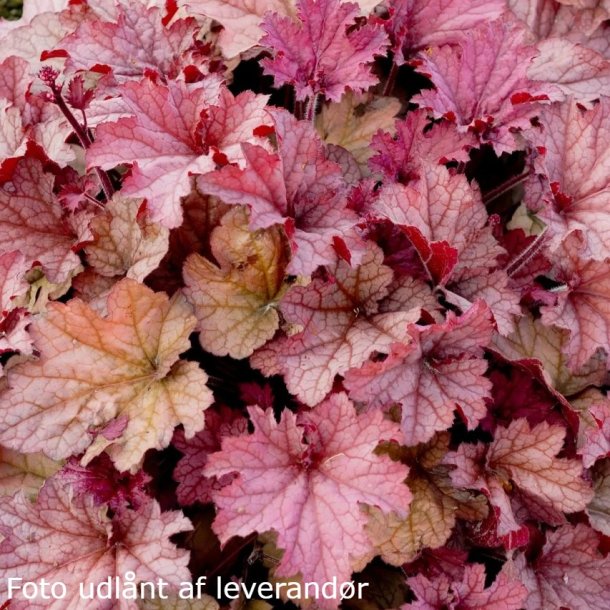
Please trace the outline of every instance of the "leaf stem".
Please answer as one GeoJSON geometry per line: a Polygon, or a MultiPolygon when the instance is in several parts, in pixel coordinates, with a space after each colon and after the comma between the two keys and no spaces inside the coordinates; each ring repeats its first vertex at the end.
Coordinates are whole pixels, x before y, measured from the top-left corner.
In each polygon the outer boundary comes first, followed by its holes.
{"type": "MultiPolygon", "coordinates": [[[[55,84],[50,85],[54,101],[69,122],[79,141],[83,148],[86,149],[90,147],[93,141],[86,128],[81,125],[72,112],[61,95],[61,92],[55,84]]],[[[107,173],[99,167],[94,167],[107,201],[111,199],[114,193],[114,189],[111,181],[107,173]]]]}
{"type": "Polygon", "coordinates": [[[394,60],[392,62],[392,66],[389,73],[388,77],[385,83],[382,95],[387,96],[391,95],[392,91],[393,91],[398,71],[398,67],[394,60]]]}
{"type": "Polygon", "coordinates": [[[309,121],[315,126],[315,119],[316,115],[317,107],[321,98],[321,94],[317,92],[309,101],[307,106],[305,119],[309,121]]]}

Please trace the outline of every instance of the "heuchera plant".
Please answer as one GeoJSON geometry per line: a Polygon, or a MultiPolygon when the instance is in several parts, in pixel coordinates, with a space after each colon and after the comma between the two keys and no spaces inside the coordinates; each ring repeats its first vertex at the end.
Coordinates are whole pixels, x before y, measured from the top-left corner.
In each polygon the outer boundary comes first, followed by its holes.
{"type": "Polygon", "coordinates": [[[25,0],[21,19],[0,22],[0,602],[1,609],[279,608],[465,610],[607,610],[610,606],[610,377],[610,9],[605,1],[581,0],[25,0]],[[248,585],[255,582],[367,582],[363,600],[322,599],[177,599],[181,582],[218,577],[248,585]],[[129,571],[137,582],[164,579],[172,600],[79,599],[79,583],[98,584],[129,571]],[[10,577],[63,582],[71,593],[62,600],[29,599],[18,591],[6,606],[10,577]]]}

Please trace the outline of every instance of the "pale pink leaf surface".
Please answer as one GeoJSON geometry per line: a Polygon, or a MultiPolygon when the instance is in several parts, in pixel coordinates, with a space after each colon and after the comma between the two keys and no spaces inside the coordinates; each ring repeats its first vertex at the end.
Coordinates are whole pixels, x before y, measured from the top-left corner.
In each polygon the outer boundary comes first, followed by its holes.
{"type": "Polygon", "coordinates": [[[453,271],[452,277],[455,282],[462,277],[471,277],[479,270],[495,266],[494,258],[504,251],[494,239],[487,224],[488,217],[478,189],[469,183],[464,175],[458,174],[452,175],[443,165],[430,165],[425,167],[421,177],[417,182],[405,186],[398,183],[391,183],[385,186],[373,207],[374,213],[397,224],[416,227],[429,242],[445,241],[458,251],[458,263],[453,271]]]}
{"type": "Polygon", "coordinates": [[[353,22],[359,11],[358,5],[353,3],[343,3],[338,0],[296,0],[296,19],[269,13],[265,18],[262,27],[265,33],[260,43],[272,49],[274,58],[261,61],[266,73],[274,77],[276,87],[286,84],[294,85],[297,100],[302,100],[320,94],[333,101],[338,101],[348,88],[356,92],[366,90],[378,81],[366,64],[374,61],[374,56],[384,54],[387,39],[382,27],[367,24],[348,33],[347,29],[353,22]]]}
{"type": "Polygon", "coordinates": [[[62,207],[53,192],[54,177],[44,172],[40,161],[25,158],[18,161],[10,179],[0,186],[0,250],[11,251],[17,242],[29,265],[39,262],[50,281],[59,283],[66,280],[80,265],[80,260],[72,249],[78,240],[62,216],[62,207]]]}
{"type": "Polygon", "coordinates": [[[265,412],[256,406],[248,409],[256,431],[250,436],[228,437],[223,440],[222,451],[210,456],[203,474],[221,476],[235,471],[239,475],[232,483],[213,494],[219,512],[213,526],[223,543],[233,536],[275,530],[278,534],[278,546],[285,551],[275,573],[279,576],[291,576],[300,572],[304,581],[324,582],[335,577],[339,580],[349,580],[354,563],[370,552],[372,546],[364,531],[366,517],[359,504],[375,505],[384,511],[406,515],[411,495],[404,482],[409,470],[405,466],[373,452],[380,440],[390,438],[399,433],[396,425],[384,419],[379,411],[358,415],[345,394],[335,394],[299,420],[289,411],[284,411],[280,423],[275,422],[271,408],[265,412]]]}
{"type": "Polygon", "coordinates": [[[483,302],[479,302],[462,316],[456,317],[450,312],[446,322],[425,327],[409,326],[410,344],[392,344],[389,356],[380,362],[369,361],[359,369],[354,368],[346,373],[344,383],[353,399],[366,402],[369,407],[385,407],[394,402],[402,405],[402,431],[405,444],[410,445],[428,441],[436,431],[446,430],[452,425],[455,410],[458,405],[470,429],[474,428],[486,412],[485,398],[489,397],[491,382],[483,377],[488,365],[482,358],[482,346],[489,343],[493,329],[490,312],[483,302]]]}
{"type": "Polygon", "coordinates": [[[388,294],[388,287],[392,280],[392,270],[382,264],[383,256],[378,247],[371,244],[361,265],[353,269],[341,259],[331,270],[332,280],[315,279],[307,287],[293,287],[282,301],[280,308],[287,322],[303,330],[290,336],[281,337],[268,344],[252,356],[251,363],[268,375],[282,372],[289,390],[309,406],[315,406],[331,390],[335,376],[362,365],[373,351],[388,351],[393,343],[407,340],[407,325],[419,318],[419,308],[378,314],[378,301],[388,294]]]}
{"type": "Polygon", "coordinates": [[[82,23],[75,32],[62,40],[59,47],[71,54],[66,66],[71,70],[87,70],[97,65],[103,65],[110,68],[116,81],[120,83],[128,80],[141,78],[145,72],[155,72],[163,77],[176,78],[181,68],[181,57],[193,44],[193,38],[199,27],[193,18],[179,20],[168,26],[162,24],[163,12],[159,7],[146,8],[141,2],[136,2],[127,7],[119,6],[116,23],[99,20],[89,20],[82,23]]]}
{"type": "Polygon", "coordinates": [[[608,119],[610,112],[610,102],[603,97],[591,110],[583,110],[573,99],[544,108],[540,114],[541,129],[530,132],[534,144],[545,147],[545,154],[537,160],[538,170],[544,177],[546,206],[536,212],[546,224],[553,238],[552,246],[556,247],[566,234],[578,229],[583,231],[588,242],[591,256],[601,259],[610,255],[610,213],[606,202],[610,194],[610,151],[606,145],[610,134],[608,119]]]}
{"type": "Polygon", "coordinates": [[[109,277],[123,275],[141,281],[158,266],[168,249],[169,233],[168,229],[150,221],[147,211],[141,211],[143,200],[133,199],[124,199],[116,195],[105,207],[105,212],[96,216],[89,224],[95,240],[84,248],[88,262],[97,273],[109,277]]]}
{"type": "Polygon", "coordinates": [[[525,604],[526,610],[559,610],[567,607],[573,610],[607,610],[607,593],[610,588],[610,559],[602,556],[597,549],[599,541],[595,532],[584,524],[562,526],[554,532],[549,531],[541,555],[531,567],[526,565],[522,557],[518,558],[519,579],[528,587],[529,595],[525,604]]]}
{"type": "Polygon", "coordinates": [[[205,85],[189,89],[185,84],[171,81],[167,85],[158,85],[145,78],[141,83],[129,82],[121,88],[122,98],[134,116],[123,118],[116,122],[100,124],[96,130],[96,140],[87,152],[88,165],[109,169],[122,163],[134,163],[131,176],[126,180],[122,190],[123,194],[147,198],[152,220],[170,228],[178,227],[182,220],[180,198],[190,192],[189,174],[210,172],[215,166],[213,153],[222,153],[231,161],[239,161],[242,157],[239,142],[256,142],[261,139],[253,135],[254,129],[270,122],[264,108],[267,98],[246,91],[235,97],[224,87],[217,104],[212,106],[205,85]]]}
{"type": "Polygon", "coordinates": [[[498,18],[504,10],[504,3],[498,0],[473,0],[465,4],[457,0],[396,0],[387,3],[391,12],[386,27],[392,44],[391,48],[394,54],[394,61],[399,65],[414,52],[423,48],[456,42],[463,33],[484,22],[498,18]]]}
{"type": "Polygon", "coordinates": [[[9,104],[9,102],[2,100],[0,103],[0,158],[4,159],[10,157],[22,155],[25,151],[26,140],[20,112],[18,108],[9,104]]]}
{"type": "Polygon", "coordinates": [[[585,242],[587,237],[579,230],[569,234],[558,249],[556,256],[558,270],[556,274],[559,280],[565,282],[565,288],[557,294],[557,304],[541,307],[542,322],[547,325],[554,325],[570,331],[570,339],[564,347],[565,352],[568,357],[568,366],[575,371],[584,366],[599,348],[604,348],[607,358],[610,354],[610,266],[607,260],[587,260],[588,246],[585,242]]]}
{"type": "Polygon", "coordinates": [[[512,99],[516,92],[534,96],[542,94],[539,83],[533,83],[526,75],[528,65],[536,53],[535,48],[525,44],[525,31],[514,23],[499,20],[479,27],[465,34],[460,44],[461,52],[457,51],[454,46],[446,45],[434,49],[429,53],[419,54],[422,64],[418,71],[428,74],[435,86],[435,90],[424,90],[413,98],[414,102],[431,109],[435,117],[450,116],[464,131],[478,120],[499,130],[493,139],[505,144],[506,129],[511,126],[530,125],[522,119],[534,113],[535,107],[528,103],[514,105],[512,99]]]}
{"type": "Polygon", "coordinates": [[[473,444],[463,443],[458,446],[456,451],[448,453],[444,460],[445,463],[455,466],[455,470],[450,473],[453,484],[457,487],[480,490],[488,497],[490,503],[494,510],[496,520],[497,534],[502,537],[520,529],[521,524],[514,513],[510,498],[504,488],[501,481],[494,473],[487,470],[485,464],[486,446],[482,443],[473,444]]]}
{"type": "Polygon", "coordinates": [[[60,12],[42,12],[34,16],[30,22],[19,26],[3,34],[0,38],[0,60],[4,60],[11,56],[16,56],[28,61],[28,69],[23,78],[33,77],[42,65],[40,58],[42,52],[54,48],[60,40],[72,31],[82,21],[87,18],[87,11],[75,5],[60,12]]]}
{"type": "Polygon", "coordinates": [[[401,607],[405,610],[438,610],[445,608],[452,610],[521,610],[527,595],[527,590],[525,586],[506,574],[504,570],[499,573],[489,587],[485,587],[486,575],[485,566],[479,563],[466,565],[461,582],[450,582],[446,574],[440,574],[431,581],[422,574],[409,578],[407,582],[416,595],[418,600],[401,607]]]}
{"type": "Polygon", "coordinates": [[[29,284],[25,279],[25,274],[30,267],[25,257],[21,252],[15,251],[8,251],[0,254],[0,312],[7,312],[14,308],[15,304],[12,302],[14,298],[22,295],[29,289],[29,284]]]}
{"type": "Polygon", "coordinates": [[[538,43],[539,54],[532,62],[528,69],[527,76],[533,80],[547,82],[559,91],[553,93],[553,99],[572,99],[585,103],[597,100],[600,96],[600,92],[608,91],[610,87],[610,61],[595,50],[583,45],[561,38],[551,38],[538,43]]]}
{"type": "Polygon", "coordinates": [[[333,264],[337,257],[333,245],[333,237],[349,238],[358,219],[355,213],[346,209],[348,188],[338,166],[327,159],[323,145],[311,126],[306,121],[297,121],[286,112],[273,111],[279,150],[276,155],[258,147],[242,144],[243,152],[247,162],[245,169],[230,166],[198,178],[198,187],[230,204],[248,204],[251,209],[251,228],[263,228],[280,223],[286,224],[292,242],[293,256],[287,271],[294,274],[309,275],[321,264],[333,264]]]}
{"type": "Polygon", "coordinates": [[[257,44],[263,33],[260,27],[263,17],[268,10],[281,15],[290,15],[294,14],[293,0],[180,0],[180,5],[185,5],[190,13],[204,15],[219,22],[223,25],[223,31],[220,33],[218,43],[226,57],[231,58],[249,49],[257,44]]]}
{"type": "Polygon", "coordinates": [[[195,363],[178,361],[179,354],[189,348],[188,336],[195,326],[195,320],[183,299],[175,297],[170,301],[164,293],[158,294],[130,279],[124,279],[114,285],[108,297],[108,317],[102,317],[80,300],[48,304],[46,315],[31,324],[30,332],[41,355],[37,360],[25,362],[11,369],[7,389],[2,396],[4,408],[0,414],[2,424],[1,441],[9,447],[27,452],[41,451],[58,460],[87,449],[92,441],[89,431],[101,430],[89,448],[87,459],[106,449],[119,470],[127,470],[138,465],[146,450],[153,447],[161,448],[169,444],[175,426],[183,422],[188,437],[193,435],[204,426],[203,410],[212,402],[211,392],[206,386],[207,376],[195,363]],[[123,422],[121,433],[116,438],[105,438],[103,428],[117,421],[123,422]]]}
{"type": "Polygon", "coordinates": [[[554,457],[562,450],[565,434],[565,428],[543,422],[531,428],[526,418],[514,420],[507,428],[499,427],[496,431],[494,440],[490,446],[487,456],[488,467],[504,480],[511,481],[520,488],[543,503],[549,504],[554,509],[565,512],[576,512],[584,509],[592,497],[592,491],[589,484],[582,478],[582,465],[579,460],[554,457]]]}
{"type": "Polygon", "coordinates": [[[15,302],[15,298],[24,296],[30,287],[29,283],[25,279],[25,274],[31,266],[21,252],[9,251],[0,254],[0,354],[11,351],[17,351],[27,355],[31,354],[33,348],[32,341],[26,329],[30,320],[26,310],[18,308],[21,303],[15,302]]]}
{"type": "Polygon", "coordinates": [[[183,455],[174,469],[173,478],[179,483],[176,492],[179,502],[184,505],[190,505],[196,502],[207,503],[213,501],[213,493],[232,482],[235,474],[226,474],[219,477],[213,476],[208,477],[203,474],[203,469],[207,463],[209,455],[221,450],[221,439],[225,437],[242,435],[247,433],[247,420],[237,412],[224,407],[217,411],[211,409],[206,411],[205,416],[206,424],[204,430],[200,431],[192,439],[186,440],[184,430],[178,429],[173,437],[173,444],[183,455]]]}
{"type": "Polygon", "coordinates": [[[444,290],[446,299],[464,311],[470,307],[472,303],[478,300],[484,301],[492,311],[500,335],[508,335],[514,330],[516,319],[522,313],[519,305],[520,295],[509,286],[509,278],[506,272],[500,268],[486,274],[481,272],[473,277],[464,279],[455,284],[450,284],[450,290],[444,290]]]}
{"type": "MultiPolygon", "coordinates": [[[[0,573],[2,577],[2,588],[5,592],[7,578],[17,575],[25,580],[35,580],[44,577],[48,580],[64,582],[69,592],[65,599],[47,600],[36,599],[26,600],[18,594],[11,603],[11,609],[81,610],[84,602],[79,594],[79,583],[91,583],[95,586],[109,577],[134,571],[137,581],[149,581],[163,578],[172,588],[191,577],[187,567],[189,552],[176,547],[168,538],[175,533],[192,529],[191,522],[180,513],[170,511],[162,513],[156,501],[150,500],[136,511],[124,510],[112,520],[84,494],[73,495],[57,478],[52,478],[42,488],[34,505],[24,494],[0,498],[1,529],[3,537],[0,547],[0,573]]],[[[100,599],[95,607],[99,610],[132,610],[132,602],[100,599]]]]}

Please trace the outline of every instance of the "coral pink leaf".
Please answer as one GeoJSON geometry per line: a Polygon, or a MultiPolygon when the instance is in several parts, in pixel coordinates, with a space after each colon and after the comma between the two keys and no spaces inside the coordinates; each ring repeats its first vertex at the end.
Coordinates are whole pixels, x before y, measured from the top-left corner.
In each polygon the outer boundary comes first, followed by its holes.
{"type": "Polygon", "coordinates": [[[165,86],[146,79],[140,82],[130,82],[121,87],[122,99],[133,116],[123,118],[116,122],[100,124],[96,130],[96,140],[87,153],[87,160],[90,166],[99,166],[108,169],[122,163],[134,163],[131,176],[125,180],[122,194],[147,198],[152,219],[169,228],[177,227],[183,221],[179,198],[190,193],[189,175],[210,171],[215,167],[214,152],[222,152],[231,161],[241,160],[240,141],[261,141],[252,134],[254,128],[269,121],[264,108],[267,98],[246,91],[235,98],[227,89],[222,89],[217,105],[209,106],[216,99],[216,93],[207,89],[205,85],[194,88],[172,80],[165,86]]]}
{"type": "Polygon", "coordinates": [[[411,344],[394,344],[387,359],[377,362],[369,361],[360,369],[348,370],[344,382],[353,399],[365,401],[372,407],[382,407],[398,401],[402,406],[402,427],[405,444],[412,445],[429,440],[435,432],[448,429],[453,421],[455,408],[459,405],[470,428],[474,428],[487,411],[484,400],[489,394],[491,383],[483,377],[487,364],[481,357],[481,347],[490,341],[492,332],[491,313],[483,302],[479,302],[457,319],[451,312],[445,323],[424,327],[410,326],[411,344]]]}
{"type": "Polygon", "coordinates": [[[278,534],[278,546],[285,550],[275,575],[290,576],[300,572],[304,581],[348,580],[356,562],[369,553],[372,547],[364,531],[366,516],[360,509],[361,504],[376,506],[385,511],[406,515],[411,495],[404,481],[408,473],[408,467],[372,452],[380,440],[393,437],[399,430],[378,412],[356,415],[353,406],[344,394],[335,394],[299,420],[289,411],[285,410],[278,425],[271,410],[264,412],[256,406],[248,409],[255,429],[251,436],[225,437],[221,452],[210,455],[203,474],[219,476],[237,471],[238,476],[231,484],[214,493],[218,514],[213,526],[224,544],[233,536],[275,530],[278,534]]]}
{"type": "MultiPolygon", "coordinates": [[[[79,594],[79,586],[83,582],[85,591],[116,575],[124,576],[129,570],[136,574],[135,582],[165,580],[171,588],[178,587],[181,581],[191,578],[188,568],[189,553],[170,542],[169,537],[179,532],[192,529],[191,522],[180,513],[172,511],[162,513],[158,504],[150,499],[137,510],[124,510],[112,520],[84,494],[73,495],[71,490],[56,477],[47,481],[34,504],[22,494],[0,499],[0,520],[3,539],[0,545],[0,561],[1,589],[5,595],[8,577],[34,581],[44,577],[49,582],[64,582],[68,594],[64,599],[44,600],[40,598],[25,599],[19,591],[9,605],[16,610],[59,610],[83,608],[83,600],[79,594]]],[[[128,607],[115,599],[97,604],[98,608],[128,607]]]]}
{"type": "Polygon", "coordinates": [[[567,282],[565,288],[557,293],[557,304],[541,307],[543,324],[555,325],[570,331],[570,338],[564,348],[568,358],[568,364],[575,371],[586,364],[599,347],[606,351],[606,357],[610,357],[610,257],[603,261],[587,260],[588,248],[585,235],[579,230],[568,235],[557,252],[558,280],[567,282]]]}
{"type": "Polygon", "coordinates": [[[610,194],[610,152],[606,144],[610,135],[608,120],[610,113],[610,102],[604,98],[593,108],[585,111],[576,101],[571,100],[544,108],[540,114],[541,129],[529,132],[532,144],[544,146],[545,154],[536,160],[538,172],[544,176],[546,206],[536,212],[547,225],[552,238],[551,246],[556,247],[566,234],[577,229],[583,230],[591,256],[601,260],[610,255],[610,212],[607,205],[607,199],[610,194]]]}
{"type": "Polygon", "coordinates": [[[602,556],[597,550],[599,542],[596,533],[584,524],[564,526],[553,532],[549,532],[541,555],[534,563],[532,567],[526,566],[521,556],[517,564],[520,568],[520,579],[530,591],[525,606],[526,610],[559,610],[566,607],[572,610],[605,610],[607,606],[607,592],[610,587],[610,559],[602,556]]]}
{"type": "Polygon", "coordinates": [[[230,166],[198,178],[199,189],[219,197],[228,204],[248,204],[251,209],[251,228],[265,228],[277,223],[289,223],[295,225],[292,232],[293,258],[288,268],[289,273],[310,275],[319,265],[333,263],[337,257],[333,245],[335,236],[348,240],[358,217],[350,210],[346,209],[348,188],[337,165],[327,160],[323,146],[309,123],[296,120],[286,112],[270,111],[274,118],[278,143],[278,154],[270,154],[260,147],[241,144],[247,165],[245,169],[230,166]]]}
{"type": "Polygon", "coordinates": [[[395,0],[390,3],[390,17],[385,25],[392,43],[391,47],[397,64],[402,64],[411,53],[423,48],[458,42],[461,35],[483,22],[493,20],[500,16],[505,9],[504,3],[499,0],[472,0],[466,4],[456,0],[395,0]]]}
{"type": "Polygon", "coordinates": [[[44,172],[41,163],[33,159],[25,158],[18,161],[10,179],[3,183],[0,189],[0,250],[9,251],[14,249],[17,242],[29,265],[35,262],[42,264],[43,269],[50,280],[57,283],[65,281],[80,265],[80,260],[72,250],[77,241],[76,236],[62,217],[62,207],[53,193],[54,180],[53,176],[44,172]]]}
{"type": "Polygon", "coordinates": [[[293,287],[283,300],[280,307],[285,319],[303,330],[294,335],[277,339],[255,353],[251,360],[253,365],[268,374],[283,373],[289,390],[310,406],[314,406],[331,390],[335,375],[362,365],[373,351],[388,351],[392,343],[407,340],[407,324],[419,319],[419,307],[379,314],[377,301],[387,295],[392,276],[391,270],[382,264],[382,253],[377,247],[370,244],[362,264],[354,269],[341,259],[332,270],[333,281],[313,280],[307,287],[293,287]]]}
{"type": "Polygon", "coordinates": [[[71,55],[66,63],[68,68],[75,70],[87,70],[98,64],[108,66],[117,82],[141,78],[145,73],[156,72],[163,77],[174,78],[179,72],[181,56],[191,46],[198,27],[195,19],[179,20],[166,28],[162,23],[162,10],[155,6],[147,8],[145,3],[135,2],[129,8],[119,5],[117,23],[98,20],[88,20],[83,22],[74,33],[62,40],[59,46],[71,55]]]}
{"type": "Polygon", "coordinates": [[[498,428],[486,458],[490,468],[506,479],[510,479],[521,489],[557,510],[565,512],[576,512],[584,509],[593,496],[590,486],[582,477],[582,465],[579,461],[554,457],[561,451],[565,435],[565,429],[559,426],[552,426],[543,422],[531,428],[526,419],[516,419],[506,428],[498,428]]]}
{"type": "Polygon", "coordinates": [[[92,441],[89,431],[100,430],[115,419],[126,418],[126,426],[118,438],[107,439],[100,433],[89,448],[88,459],[106,449],[119,470],[127,470],[138,465],[147,449],[164,447],[170,442],[175,426],[183,422],[189,438],[204,426],[203,411],[212,401],[211,392],[206,386],[207,376],[195,363],[178,360],[179,354],[189,348],[188,336],[195,326],[195,320],[183,298],[175,297],[171,300],[130,279],[124,279],[113,286],[107,301],[108,317],[102,317],[79,299],[73,299],[66,304],[50,303],[45,317],[31,324],[30,332],[41,355],[37,360],[25,362],[11,369],[7,389],[2,395],[3,409],[0,416],[2,422],[1,441],[10,447],[27,452],[41,451],[58,460],[87,449],[92,441]]]}

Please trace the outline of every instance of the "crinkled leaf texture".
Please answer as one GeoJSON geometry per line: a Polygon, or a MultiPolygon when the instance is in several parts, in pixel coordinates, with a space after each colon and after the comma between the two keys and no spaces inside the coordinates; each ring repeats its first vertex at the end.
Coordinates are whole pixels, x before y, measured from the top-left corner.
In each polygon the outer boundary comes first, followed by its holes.
{"type": "Polygon", "coordinates": [[[412,445],[430,440],[435,432],[448,429],[453,421],[455,408],[459,407],[460,411],[470,428],[474,428],[486,411],[484,399],[490,395],[491,383],[482,376],[488,366],[481,357],[483,347],[491,338],[492,328],[489,310],[483,302],[479,302],[459,318],[450,313],[445,323],[421,327],[409,325],[410,342],[393,344],[389,355],[385,360],[368,362],[360,369],[352,368],[345,376],[345,385],[353,399],[363,401],[370,407],[384,407],[396,402],[402,405],[402,428],[405,444],[412,445]]]}
{"type": "Polygon", "coordinates": [[[21,363],[10,370],[7,389],[2,395],[0,440],[9,447],[27,452],[42,451],[57,460],[88,449],[86,460],[106,449],[120,471],[136,467],[148,448],[163,448],[170,442],[175,425],[182,423],[190,437],[203,427],[203,410],[212,403],[211,391],[206,386],[207,376],[196,363],[178,360],[179,354],[189,348],[188,336],[195,326],[195,320],[183,298],[177,296],[169,300],[165,294],[156,293],[131,279],[125,279],[114,285],[107,299],[108,316],[102,317],[79,299],[72,299],[67,304],[51,303],[45,316],[33,322],[30,332],[40,353],[39,358],[21,363]]]}
{"type": "Polygon", "coordinates": [[[348,187],[337,164],[328,160],[323,145],[309,123],[296,120],[286,112],[268,111],[274,118],[278,147],[277,154],[269,153],[261,147],[241,144],[247,167],[243,168],[228,166],[198,178],[198,187],[230,204],[248,204],[251,210],[250,223],[252,228],[263,228],[282,223],[291,237],[293,256],[287,270],[293,274],[309,275],[320,265],[336,262],[337,255],[333,247],[334,239],[339,238],[349,242],[357,217],[347,206],[348,187]]]}
{"type": "Polygon", "coordinates": [[[61,205],[53,193],[54,180],[52,175],[44,172],[42,165],[38,160],[27,157],[18,161],[11,175],[0,187],[0,249],[4,251],[14,250],[16,243],[29,264],[39,263],[50,280],[58,283],[63,281],[80,267],[80,260],[72,249],[78,240],[63,215],[61,205]]]}
{"type": "Polygon", "coordinates": [[[285,288],[284,277],[289,255],[288,241],[279,225],[255,231],[248,231],[248,212],[243,208],[234,208],[223,217],[220,227],[215,228],[211,237],[211,251],[220,267],[196,253],[188,258],[183,269],[186,297],[193,306],[197,318],[200,341],[203,348],[212,353],[221,356],[228,354],[234,358],[243,358],[249,356],[273,336],[278,327],[279,319],[276,306],[285,288]]]}
{"type": "Polygon", "coordinates": [[[405,515],[412,495],[404,483],[408,468],[372,452],[381,439],[389,439],[398,433],[397,427],[375,412],[358,415],[345,394],[333,394],[314,410],[297,418],[288,410],[283,411],[280,423],[275,421],[272,410],[263,411],[257,407],[250,408],[249,413],[255,429],[253,435],[224,438],[221,452],[209,456],[204,474],[218,476],[236,471],[239,475],[230,485],[213,493],[218,512],[213,528],[224,544],[233,536],[273,530],[278,533],[278,545],[284,553],[275,573],[278,577],[300,574],[305,582],[324,582],[336,577],[339,581],[348,580],[355,566],[373,550],[364,530],[366,518],[360,507],[364,504],[405,515]]]}
{"type": "Polygon", "coordinates": [[[255,128],[271,123],[264,108],[268,98],[246,91],[235,97],[224,87],[219,92],[216,80],[209,87],[207,79],[195,87],[187,87],[183,82],[171,81],[166,85],[156,84],[147,78],[139,82],[130,81],[121,88],[121,98],[131,115],[116,122],[100,124],[96,130],[96,140],[87,152],[88,165],[108,169],[123,163],[133,163],[132,172],[121,190],[124,195],[146,197],[152,219],[168,228],[180,226],[183,217],[179,198],[188,194],[190,190],[189,175],[207,172],[215,168],[214,154],[221,154],[231,161],[242,160],[240,142],[261,142],[254,134],[255,128]]]}
{"type": "Polygon", "coordinates": [[[444,574],[430,580],[423,573],[408,579],[408,583],[418,600],[401,607],[405,610],[439,610],[443,609],[458,610],[520,610],[527,595],[527,591],[524,585],[503,571],[498,574],[492,584],[486,588],[486,573],[483,565],[475,563],[465,566],[463,579],[459,582],[453,582],[444,574]]]}
{"type": "Polygon", "coordinates": [[[293,287],[281,302],[280,309],[287,322],[302,330],[293,335],[279,337],[256,352],[251,359],[252,364],[268,375],[282,372],[289,390],[309,406],[315,406],[331,390],[335,376],[362,365],[373,351],[388,351],[393,343],[407,340],[407,325],[419,317],[419,308],[410,306],[401,312],[399,304],[395,309],[378,313],[378,301],[388,294],[388,288],[392,280],[392,270],[382,264],[382,253],[377,246],[370,245],[361,266],[351,268],[345,261],[339,260],[331,271],[331,280],[314,279],[307,287],[293,287]]]}
{"type": "Polygon", "coordinates": [[[552,610],[559,610],[566,607],[576,610],[605,610],[607,606],[607,592],[610,585],[610,560],[602,556],[597,549],[599,542],[596,533],[584,524],[566,525],[553,532],[549,532],[540,557],[531,566],[527,566],[523,556],[519,557],[517,563],[519,580],[527,587],[529,594],[525,604],[526,610],[538,610],[542,608],[552,610]]]}
{"type": "Polygon", "coordinates": [[[338,101],[348,88],[357,92],[365,90],[376,83],[377,79],[366,65],[373,61],[375,55],[382,54],[387,44],[385,33],[381,27],[367,24],[352,31],[346,31],[360,11],[358,5],[353,3],[344,3],[337,0],[296,0],[296,22],[294,18],[270,14],[265,17],[262,28],[266,32],[260,44],[270,47],[274,57],[261,62],[267,74],[273,75],[276,86],[294,84],[296,99],[301,100],[320,94],[333,101],[338,101]]]}
{"type": "MultiPolygon", "coordinates": [[[[4,593],[8,577],[18,577],[34,581],[43,577],[52,582],[57,581],[63,582],[69,592],[65,599],[49,600],[34,599],[26,600],[18,592],[10,606],[18,610],[82,610],[84,601],[79,594],[79,583],[96,585],[112,577],[132,571],[136,574],[135,582],[165,580],[172,589],[191,576],[187,567],[189,552],[176,547],[168,538],[175,533],[192,529],[190,521],[179,512],[171,511],[162,513],[157,502],[151,499],[137,510],[126,510],[110,519],[105,508],[98,507],[84,494],[75,495],[55,477],[48,480],[40,492],[35,504],[22,494],[0,499],[0,530],[3,536],[0,546],[0,571],[4,593]]],[[[98,600],[95,607],[101,610],[133,610],[135,602],[127,600],[98,600]]]]}

